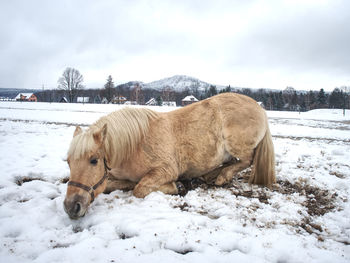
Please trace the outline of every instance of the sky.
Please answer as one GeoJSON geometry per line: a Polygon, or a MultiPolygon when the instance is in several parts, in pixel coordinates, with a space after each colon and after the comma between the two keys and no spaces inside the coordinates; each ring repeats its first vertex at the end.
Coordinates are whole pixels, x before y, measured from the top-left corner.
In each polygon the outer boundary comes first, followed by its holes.
{"type": "Polygon", "coordinates": [[[36,89],[57,87],[57,81],[67,66],[78,69],[84,77],[84,83],[87,88],[102,88],[110,74],[116,84],[132,81],[150,82],[175,75],[188,75],[215,85],[230,85],[235,87],[285,89],[288,85],[298,90],[318,90],[322,88],[328,91],[341,86],[350,86],[350,1],[330,0],[292,0],[288,1],[232,0],[223,1],[197,0],[151,0],[147,1],[129,0],[78,0],[74,1],[62,0],[58,1],[40,0],[0,0],[0,87],[5,88],[36,89]]]}

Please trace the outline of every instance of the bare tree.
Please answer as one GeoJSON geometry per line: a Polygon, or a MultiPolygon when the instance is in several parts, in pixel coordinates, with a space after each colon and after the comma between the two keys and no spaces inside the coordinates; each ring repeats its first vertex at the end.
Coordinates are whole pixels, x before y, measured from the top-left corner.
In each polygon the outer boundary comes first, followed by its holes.
{"type": "Polygon", "coordinates": [[[138,105],[143,105],[144,103],[144,97],[141,85],[138,83],[136,83],[130,93],[130,99],[131,101],[135,101],[138,105]]]}
{"type": "Polygon", "coordinates": [[[175,93],[173,89],[168,86],[162,89],[162,100],[165,101],[173,101],[175,98],[175,93]]]}
{"type": "Polygon", "coordinates": [[[73,102],[73,101],[76,96],[79,89],[83,89],[84,87],[82,83],[83,83],[83,77],[78,70],[73,68],[67,67],[58,81],[58,89],[65,90],[68,96],[69,102],[73,102]]]}

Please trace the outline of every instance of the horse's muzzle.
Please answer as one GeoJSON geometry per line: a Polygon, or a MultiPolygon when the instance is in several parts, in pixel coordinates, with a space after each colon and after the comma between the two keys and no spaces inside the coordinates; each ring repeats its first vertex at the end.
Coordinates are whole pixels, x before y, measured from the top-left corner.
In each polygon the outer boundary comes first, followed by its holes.
{"type": "Polygon", "coordinates": [[[71,219],[77,219],[80,217],[84,216],[87,210],[89,203],[89,199],[81,195],[75,194],[70,196],[66,196],[64,203],[64,209],[71,219]]]}

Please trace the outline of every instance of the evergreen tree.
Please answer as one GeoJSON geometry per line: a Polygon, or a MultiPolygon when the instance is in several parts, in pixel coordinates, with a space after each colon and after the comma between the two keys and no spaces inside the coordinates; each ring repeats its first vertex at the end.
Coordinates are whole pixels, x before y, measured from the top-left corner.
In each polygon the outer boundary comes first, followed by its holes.
{"type": "Polygon", "coordinates": [[[226,92],[231,92],[232,90],[230,85],[226,87],[226,92]]]}
{"type": "Polygon", "coordinates": [[[113,98],[115,91],[115,87],[113,82],[112,77],[110,74],[107,79],[107,81],[105,85],[104,84],[104,89],[102,93],[105,98],[109,101],[110,103],[113,98]]]}
{"type": "Polygon", "coordinates": [[[211,85],[208,92],[208,96],[206,97],[210,97],[218,94],[217,89],[215,85],[211,85]]]}
{"type": "Polygon", "coordinates": [[[318,104],[321,106],[326,104],[326,100],[327,98],[323,88],[321,88],[318,94],[317,99],[318,104]]]}
{"type": "Polygon", "coordinates": [[[157,104],[158,106],[162,106],[163,101],[161,97],[162,96],[158,96],[156,99],[157,104]]]}
{"type": "Polygon", "coordinates": [[[291,103],[294,109],[296,109],[298,104],[298,97],[296,92],[294,89],[293,94],[291,99],[291,103]]]}
{"type": "Polygon", "coordinates": [[[242,90],[242,94],[246,95],[247,96],[252,97],[253,91],[252,93],[251,89],[247,88],[245,88],[242,90]]]}
{"type": "Polygon", "coordinates": [[[307,110],[306,109],[306,104],[305,97],[307,97],[303,94],[300,94],[298,98],[298,105],[300,106],[300,110],[303,111],[307,110]]]}
{"type": "Polygon", "coordinates": [[[343,100],[344,95],[342,91],[338,88],[335,88],[330,95],[329,100],[329,107],[332,108],[343,108],[344,106],[344,98],[343,100]]]}
{"type": "Polygon", "coordinates": [[[307,104],[306,102],[307,106],[306,104],[308,110],[315,108],[316,101],[316,97],[315,93],[311,90],[310,90],[307,95],[307,104]]]}
{"type": "Polygon", "coordinates": [[[285,103],[284,104],[284,100],[283,96],[282,91],[280,91],[277,96],[277,110],[282,110],[285,103]]]}
{"type": "Polygon", "coordinates": [[[277,93],[275,92],[271,93],[270,95],[272,99],[273,106],[273,110],[276,110],[278,108],[278,104],[277,93]]]}

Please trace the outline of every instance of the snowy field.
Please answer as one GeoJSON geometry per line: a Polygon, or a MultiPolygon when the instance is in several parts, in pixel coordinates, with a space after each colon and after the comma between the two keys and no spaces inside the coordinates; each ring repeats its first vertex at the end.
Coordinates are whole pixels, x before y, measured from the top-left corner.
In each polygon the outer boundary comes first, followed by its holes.
{"type": "MultiPolygon", "coordinates": [[[[88,126],[100,117],[119,108],[114,105],[91,105],[0,102],[0,147],[1,151],[0,174],[0,262],[192,262],[350,262],[350,111],[344,117],[341,110],[316,110],[300,114],[296,112],[268,112],[276,153],[278,184],[271,189],[248,185],[245,181],[246,173],[242,173],[228,186],[221,188],[203,185],[190,191],[183,197],[152,193],[143,200],[133,197],[131,192],[116,191],[106,195],[100,195],[90,207],[85,217],[75,221],[71,220],[64,211],[63,205],[66,189],[65,178],[69,177],[69,168],[64,160],[76,124],[88,126]]],[[[153,107],[157,111],[169,111],[175,108],[153,107]]]]}

